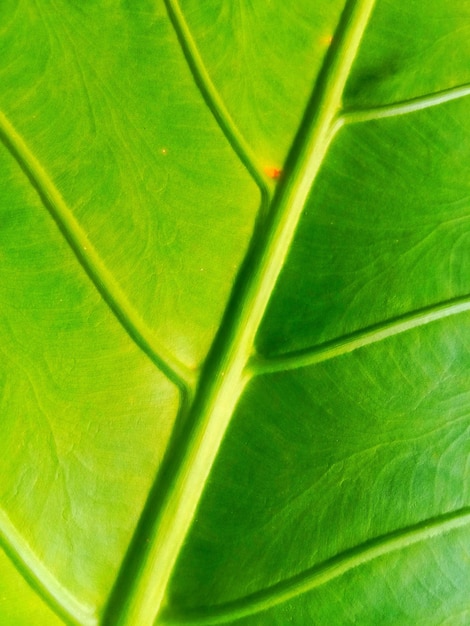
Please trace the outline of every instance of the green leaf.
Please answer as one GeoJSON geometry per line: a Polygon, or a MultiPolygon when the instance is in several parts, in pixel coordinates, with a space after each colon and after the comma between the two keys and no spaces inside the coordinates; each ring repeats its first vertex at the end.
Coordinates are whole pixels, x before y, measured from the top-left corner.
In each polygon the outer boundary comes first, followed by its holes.
{"type": "Polygon", "coordinates": [[[469,186],[470,2],[406,0],[260,1],[135,0],[50,1],[4,0],[0,5],[0,347],[0,399],[2,426],[0,455],[0,623],[14,626],[221,624],[268,626],[275,624],[465,625],[470,616],[470,325],[469,186]]]}

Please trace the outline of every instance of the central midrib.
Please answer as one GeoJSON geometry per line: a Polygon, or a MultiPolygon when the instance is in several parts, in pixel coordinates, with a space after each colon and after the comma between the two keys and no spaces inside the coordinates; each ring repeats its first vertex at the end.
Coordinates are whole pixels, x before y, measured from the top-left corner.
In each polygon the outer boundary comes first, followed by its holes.
{"type": "Polygon", "coordinates": [[[168,584],[182,545],[191,525],[205,485],[244,385],[246,364],[252,352],[255,337],[291,243],[304,206],[333,136],[334,123],[340,107],[343,90],[374,4],[374,0],[349,0],[346,4],[332,45],[308,108],[295,145],[297,157],[274,199],[271,214],[272,218],[262,242],[255,243],[245,263],[253,269],[238,286],[227,323],[221,327],[218,354],[212,367],[207,368],[194,404],[190,422],[194,427],[185,455],[158,514],[152,535],[145,546],[140,546],[139,570],[134,573],[125,599],[121,600],[120,615],[114,615],[114,623],[130,626],[152,626],[162,607],[168,584]]]}

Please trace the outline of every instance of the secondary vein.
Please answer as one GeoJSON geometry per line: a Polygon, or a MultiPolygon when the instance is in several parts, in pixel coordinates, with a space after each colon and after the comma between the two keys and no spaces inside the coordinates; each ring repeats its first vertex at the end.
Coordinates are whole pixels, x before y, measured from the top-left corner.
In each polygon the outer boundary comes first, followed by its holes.
{"type": "Polygon", "coordinates": [[[250,365],[250,371],[252,375],[260,375],[292,370],[316,364],[352,352],[356,350],[391,337],[442,319],[470,311],[470,295],[466,296],[425,308],[384,322],[318,346],[268,359],[254,357],[250,365]]]}
{"type": "Polygon", "coordinates": [[[236,601],[215,607],[196,609],[192,612],[167,614],[162,621],[163,624],[174,625],[180,624],[206,626],[231,622],[256,614],[304,594],[378,558],[435,538],[470,525],[470,508],[465,508],[432,519],[383,535],[343,553],[294,577],[285,580],[273,586],[236,601]]]}
{"type": "Polygon", "coordinates": [[[0,510],[0,543],[18,570],[24,578],[35,590],[40,596],[55,612],[69,623],[79,626],[97,626],[98,620],[93,607],[80,602],[58,581],[32,550],[25,539],[16,529],[4,511],[0,510]]]}
{"type": "Polygon", "coordinates": [[[466,97],[470,95],[470,84],[467,83],[444,90],[410,99],[369,109],[361,109],[348,111],[344,111],[337,121],[338,126],[364,122],[403,115],[423,110],[466,97]]]}
{"type": "Polygon", "coordinates": [[[190,69],[205,101],[235,152],[245,166],[260,190],[261,196],[261,210],[263,213],[269,201],[270,192],[266,184],[265,178],[258,165],[256,157],[248,143],[240,131],[226,107],[206,68],[177,0],[164,0],[167,11],[174,28],[190,69]]]}
{"type": "Polygon", "coordinates": [[[290,246],[305,203],[332,139],[334,122],[340,108],[344,87],[374,4],[374,0],[349,0],[346,4],[337,30],[294,146],[295,154],[275,197],[264,237],[254,242],[247,257],[225,317],[202,377],[189,422],[194,425],[176,474],[167,489],[160,509],[157,513],[147,543],[141,546],[137,569],[131,573],[132,585],[127,591],[127,597],[121,599],[120,615],[117,619],[114,605],[114,622],[128,626],[152,626],[164,605],[168,585],[178,556],[193,519],[210,472],[246,380],[245,368],[253,349],[254,339],[290,246]]]}
{"type": "Polygon", "coordinates": [[[87,235],[80,225],[52,180],[23,138],[14,127],[2,111],[0,113],[0,139],[15,159],[37,192],[44,206],[57,224],[67,242],[94,285],[128,334],[153,362],[181,391],[182,403],[186,402],[193,386],[194,372],[183,364],[158,341],[130,303],[114,276],[108,269],[87,235]]]}

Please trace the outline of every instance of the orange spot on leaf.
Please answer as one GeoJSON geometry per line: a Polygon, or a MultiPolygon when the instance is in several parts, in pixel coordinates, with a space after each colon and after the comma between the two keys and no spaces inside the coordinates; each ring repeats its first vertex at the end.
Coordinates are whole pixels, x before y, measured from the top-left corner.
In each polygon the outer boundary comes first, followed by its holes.
{"type": "Polygon", "coordinates": [[[265,171],[266,175],[272,179],[277,179],[281,176],[282,170],[278,168],[271,166],[267,166],[269,167],[266,167],[264,171],[265,171]]]}

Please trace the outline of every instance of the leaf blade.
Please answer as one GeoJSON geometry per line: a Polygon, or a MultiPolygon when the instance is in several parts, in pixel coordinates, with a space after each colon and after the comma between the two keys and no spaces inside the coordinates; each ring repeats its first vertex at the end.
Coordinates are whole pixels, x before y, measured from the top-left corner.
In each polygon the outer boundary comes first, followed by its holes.
{"type": "Polygon", "coordinates": [[[6,0],[0,8],[4,56],[0,156],[5,185],[0,188],[3,364],[0,370],[0,399],[6,426],[2,506],[12,520],[9,553],[30,585],[31,607],[46,602],[68,622],[150,622],[166,602],[162,619],[204,619],[283,624],[288,620],[329,622],[338,596],[341,623],[431,623],[425,619],[465,620],[468,612],[455,584],[464,579],[465,558],[455,558],[466,528],[432,537],[368,558],[387,538],[418,536],[431,518],[445,523],[468,505],[466,476],[468,280],[466,247],[468,191],[461,164],[467,156],[466,126],[468,86],[465,38],[455,25],[467,6],[445,8],[436,0],[419,16],[417,37],[399,54],[391,32],[419,7],[413,0],[403,12],[395,1],[379,5],[365,29],[372,3],[343,3],[250,3],[222,8],[192,0],[127,3],[54,1],[49,7],[6,0]],[[301,595],[291,589],[343,557],[351,564],[357,551],[363,561],[301,595]],[[421,585],[417,563],[437,565],[449,584],[430,572],[421,585]],[[410,591],[386,571],[387,563],[411,581],[410,591]],[[450,32],[461,54],[451,69],[450,32]],[[315,80],[316,87],[300,128],[297,124],[315,80]],[[388,495],[398,502],[392,514],[380,499],[388,495]],[[17,459],[10,451],[21,441],[25,445],[17,459]],[[421,56],[428,64],[422,74],[415,70],[421,56]],[[404,606],[395,600],[398,593],[409,594],[404,606]],[[386,216],[374,210],[385,199],[386,216]],[[336,37],[322,33],[339,24],[336,37]],[[232,528],[236,518],[247,536],[232,528]],[[357,208],[372,212],[369,222],[357,208]],[[235,456],[247,456],[247,469],[235,456]],[[91,607],[86,615],[73,605],[91,607]]]}
{"type": "Polygon", "coordinates": [[[196,424],[186,453],[178,470],[148,550],[142,556],[142,569],[136,579],[137,583],[128,606],[123,606],[123,624],[152,624],[158,616],[176,560],[194,515],[222,440],[244,384],[244,372],[257,331],[292,239],[310,186],[315,178],[329,143],[334,118],[339,108],[344,86],[374,4],[373,0],[364,0],[357,3],[347,3],[340,23],[337,44],[328,59],[324,75],[313,98],[312,117],[308,122],[303,144],[298,153],[298,166],[279,197],[279,203],[273,214],[273,221],[264,242],[256,247],[247,263],[251,268],[251,274],[241,287],[242,291],[237,301],[233,327],[221,328],[224,339],[223,347],[218,346],[216,370],[209,373],[215,382],[206,387],[203,382],[200,404],[196,398],[191,421],[196,424]]]}

